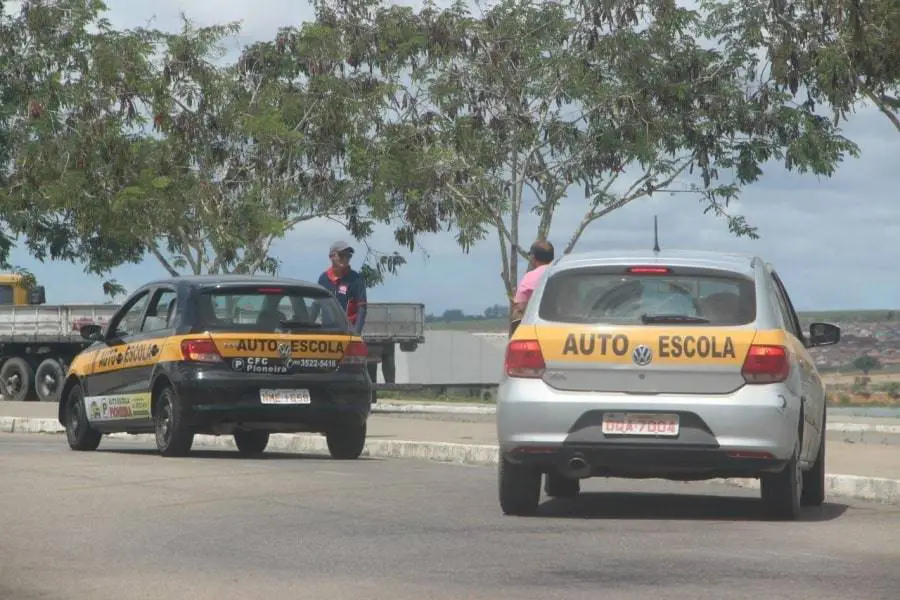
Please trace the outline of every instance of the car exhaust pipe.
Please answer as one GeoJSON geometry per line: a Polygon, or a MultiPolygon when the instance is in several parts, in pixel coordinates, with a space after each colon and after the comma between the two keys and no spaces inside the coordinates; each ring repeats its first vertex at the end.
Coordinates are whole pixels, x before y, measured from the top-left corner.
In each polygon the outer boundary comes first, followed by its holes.
{"type": "Polygon", "coordinates": [[[568,462],[568,468],[571,475],[576,478],[586,478],[590,476],[591,472],[591,467],[585,460],[585,459],[579,456],[574,456],[568,462]]]}

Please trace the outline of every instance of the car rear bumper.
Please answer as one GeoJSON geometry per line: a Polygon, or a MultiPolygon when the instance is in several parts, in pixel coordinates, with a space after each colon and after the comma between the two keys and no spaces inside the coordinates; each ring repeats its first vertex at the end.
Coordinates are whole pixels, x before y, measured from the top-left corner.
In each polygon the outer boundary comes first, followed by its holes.
{"type": "Polygon", "coordinates": [[[500,450],[510,461],[525,461],[547,467],[565,466],[572,457],[580,456],[590,464],[595,473],[613,476],[706,476],[710,477],[747,476],[763,471],[781,469],[792,454],[798,430],[800,401],[785,385],[746,386],[729,395],[640,395],[554,391],[540,380],[508,379],[498,389],[497,427],[500,450]],[[602,429],[603,417],[610,412],[652,412],[678,415],[679,431],[677,436],[606,435],[602,429]]]}
{"type": "Polygon", "coordinates": [[[235,429],[262,429],[272,432],[322,432],[340,423],[366,421],[371,410],[371,382],[366,374],[324,374],[292,376],[255,375],[191,366],[180,368],[173,384],[186,409],[193,428],[199,433],[230,433],[235,429]],[[305,389],[310,391],[310,404],[263,404],[260,398],[260,389],[305,389]]]}

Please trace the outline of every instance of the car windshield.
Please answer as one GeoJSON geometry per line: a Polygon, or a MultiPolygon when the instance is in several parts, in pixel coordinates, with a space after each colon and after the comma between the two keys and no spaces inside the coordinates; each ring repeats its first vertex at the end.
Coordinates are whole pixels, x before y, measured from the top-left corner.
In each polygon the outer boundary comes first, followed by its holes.
{"type": "Polygon", "coordinates": [[[689,325],[741,325],[753,322],[756,317],[755,287],[752,280],[737,275],[649,274],[600,272],[589,269],[572,269],[553,275],[547,282],[539,308],[539,318],[549,321],[577,323],[638,325],[678,324],[689,325]]]}
{"type": "Polygon", "coordinates": [[[268,286],[224,288],[204,291],[197,295],[198,325],[201,329],[258,332],[262,333],[319,330],[347,330],[350,324],[337,301],[327,292],[310,288],[272,285],[268,286]]]}

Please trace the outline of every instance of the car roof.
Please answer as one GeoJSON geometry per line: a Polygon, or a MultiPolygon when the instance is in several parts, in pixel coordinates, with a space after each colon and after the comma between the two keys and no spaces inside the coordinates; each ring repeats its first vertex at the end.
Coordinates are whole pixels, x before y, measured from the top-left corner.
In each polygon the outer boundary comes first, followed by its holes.
{"type": "Polygon", "coordinates": [[[264,275],[193,275],[173,277],[155,280],[144,284],[141,288],[164,285],[191,287],[217,287],[221,285],[255,285],[259,284],[293,286],[300,286],[320,289],[324,289],[317,283],[304,280],[264,275]]]}
{"type": "Polygon", "coordinates": [[[668,249],[657,252],[646,249],[616,249],[610,250],[588,251],[568,254],[561,257],[553,263],[553,270],[595,266],[622,265],[657,265],[695,267],[721,269],[743,274],[752,277],[757,266],[765,263],[759,256],[749,254],[696,250],[668,249]]]}

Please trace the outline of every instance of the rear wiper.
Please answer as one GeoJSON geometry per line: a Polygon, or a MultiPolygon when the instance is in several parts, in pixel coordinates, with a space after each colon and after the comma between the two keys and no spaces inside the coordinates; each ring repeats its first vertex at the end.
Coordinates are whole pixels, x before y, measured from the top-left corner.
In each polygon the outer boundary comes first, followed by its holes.
{"type": "Polygon", "coordinates": [[[684,315],[674,315],[659,314],[653,315],[643,314],[641,317],[642,323],[646,324],[665,323],[708,323],[710,322],[707,318],[684,315]]]}
{"type": "Polygon", "coordinates": [[[317,323],[308,321],[292,320],[282,320],[278,323],[283,327],[291,329],[300,328],[312,328],[319,329],[323,326],[317,323]]]}

